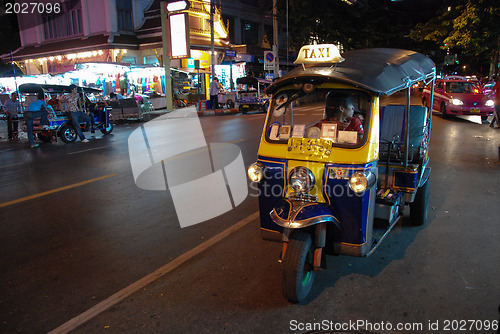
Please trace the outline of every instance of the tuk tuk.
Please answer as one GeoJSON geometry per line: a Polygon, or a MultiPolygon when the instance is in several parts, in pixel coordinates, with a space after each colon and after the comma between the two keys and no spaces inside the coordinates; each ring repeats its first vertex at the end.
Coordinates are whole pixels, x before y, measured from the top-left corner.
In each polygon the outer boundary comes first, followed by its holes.
{"type": "Polygon", "coordinates": [[[412,84],[423,82],[433,90],[436,72],[434,63],[427,57],[414,51],[380,48],[351,51],[340,54],[334,44],[302,46],[295,63],[301,65],[273,83],[267,90],[272,96],[259,148],[257,161],[248,167],[248,176],[259,196],[261,234],[264,239],[278,240],[283,243],[280,259],[282,263],[282,293],[291,302],[302,302],[310,291],[317,271],[326,268],[326,255],[369,256],[401,218],[405,205],[409,205],[409,220],[414,225],[422,225],[426,223],[429,197],[430,173],[428,147],[430,139],[432,112],[423,106],[410,104],[412,84]],[[401,92],[407,102],[399,105],[381,105],[381,97],[401,92]]]}
{"type": "MultiPolygon", "coordinates": [[[[49,129],[45,130],[35,128],[34,131],[40,140],[47,142],[56,141],[59,136],[63,142],[68,143],[76,141],[77,137],[77,133],[72,121],[64,110],[51,110],[49,113],[48,123],[49,129]]],[[[78,92],[83,93],[86,100],[84,104],[87,111],[93,113],[95,121],[95,127],[104,134],[110,134],[113,130],[113,124],[111,120],[111,115],[107,106],[100,103],[98,98],[102,91],[98,89],[85,87],[78,87],[78,92]]],[[[27,102],[34,97],[38,92],[43,92],[49,99],[51,94],[61,94],[70,93],[70,86],[62,85],[28,83],[19,86],[19,91],[24,97],[27,102]]],[[[90,124],[84,123],[80,123],[80,127],[84,132],[90,130],[90,124]]]]}
{"type": "Polygon", "coordinates": [[[237,100],[239,112],[246,114],[249,111],[259,111],[266,112],[268,108],[269,104],[269,96],[265,93],[265,89],[271,84],[271,81],[259,78],[251,77],[240,77],[242,78],[237,78],[236,82],[238,86],[237,96],[237,100]]]}

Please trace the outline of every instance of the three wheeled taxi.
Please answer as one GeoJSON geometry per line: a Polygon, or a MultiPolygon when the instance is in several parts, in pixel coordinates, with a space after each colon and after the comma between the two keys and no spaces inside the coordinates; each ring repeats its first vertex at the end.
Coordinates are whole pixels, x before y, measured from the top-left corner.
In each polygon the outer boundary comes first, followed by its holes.
{"type": "Polygon", "coordinates": [[[250,111],[257,111],[266,112],[268,108],[269,104],[269,96],[265,93],[265,89],[271,84],[271,81],[266,79],[251,77],[242,77],[237,79],[238,90],[237,95],[237,102],[239,111],[245,114],[250,111]]]}
{"type": "MultiPolygon", "coordinates": [[[[77,137],[77,132],[71,120],[67,115],[65,110],[54,110],[49,113],[49,130],[34,129],[34,133],[36,133],[39,139],[46,142],[56,141],[59,136],[63,142],[68,143],[76,141],[77,137]]],[[[113,125],[109,108],[104,105],[98,105],[97,96],[101,94],[101,90],[87,87],[78,87],[78,93],[83,92],[87,103],[85,103],[87,111],[94,113],[95,124],[96,128],[104,134],[110,134],[113,130],[113,125]]],[[[61,94],[70,93],[70,86],[62,85],[28,83],[19,86],[19,92],[24,95],[27,104],[38,92],[43,92],[49,99],[51,94],[61,94]]],[[[80,125],[82,131],[90,130],[90,124],[83,122],[80,125]]],[[[37,120],[35,119],[35,126],[37,120]]]]}
{"type": "Polygon", "coordinates": [[[436,75],[434,63],[427,57],[414,51],[376,48],[346,52],[341,56],[333,44],[302,46],[296,62],[301,65],[273,83],[267,91],[272,97],[263,132],[256,162],[248,168],[248,177],[255,183],[259,198],[262,238],[282,241],[282,293],[289,301],[299,302],[305,299],[311,289],[316,272],[326,267],[326,255],[366,256],[371,254],[402,216],[405,204],[410,206],[409,219],[414,226],[426,223],[429,194],[430,172],[428,151],[432,114],[426,107],[410,104],[411,86],[419,81],[433,86],[436,75]],[[406,103],[398,105],[382,105],[381,97],[402,91],[406,103]]]}

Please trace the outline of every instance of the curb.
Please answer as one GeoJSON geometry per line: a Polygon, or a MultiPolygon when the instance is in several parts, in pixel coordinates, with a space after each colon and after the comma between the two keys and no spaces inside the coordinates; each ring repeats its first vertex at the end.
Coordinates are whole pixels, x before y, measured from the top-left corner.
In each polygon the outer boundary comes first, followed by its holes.
{"type": "Polygon", "coordinates": [[[222,109],[210,110],[198,111],[197,113],[199,117],[208,116],[220,116],[239,113],[238,109],[234,108],[230,109],[222,109]]]}

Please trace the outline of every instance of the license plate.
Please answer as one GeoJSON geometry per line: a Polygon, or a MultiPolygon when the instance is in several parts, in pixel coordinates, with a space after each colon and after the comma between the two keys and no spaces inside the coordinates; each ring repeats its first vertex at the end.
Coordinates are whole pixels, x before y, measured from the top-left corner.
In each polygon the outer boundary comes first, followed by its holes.
{"type": "Polygon", "coordinates": [[[470,108],[470,112],[473,113],[480,113],[480,109],[478,108],[470,108]]]}

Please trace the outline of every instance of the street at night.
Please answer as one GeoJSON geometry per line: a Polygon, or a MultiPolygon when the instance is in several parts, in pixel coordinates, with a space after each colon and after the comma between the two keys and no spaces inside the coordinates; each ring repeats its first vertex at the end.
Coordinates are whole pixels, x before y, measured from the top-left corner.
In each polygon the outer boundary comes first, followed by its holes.
{"type": "MultiPolygon", "coordinates": [[[[271,333],[308,332],[313,323],[342,324],[361,320],[377,326],[373,333],[405,333],[410,331],[381,329],[380,323],[422,326],[418,333],[445,332],[444,326],[452,321],[477,320],[483,326],[498,319],[500,262],[498,215],[500,210],[496,202],[499,193],[500,167],[498,153],[499,133],[485,124],[477,124],[458,118],[444,119],[434,116],[430,151],[432,171],[428,224],[415,228],[404,220],[396,226],[381,246],[370,257],[328,256],[328,268],[318,274],[312,292],[304,303],[291,304],[281,295],[280,243],[262,240],[260,236],[257,199],[252,189],[244,202],[233,210],[209,221],[185,228],[180,228],[169,191],[148,191],[137,188],[131,171],[127,141],[131,132],[146,123],[119,124],[111,135],[95,135],[88,144],[44,144],[36,151],[29,151],[21,143],[2,142],[1,247],[2,287],[1,306],[2,332],[42,333],[51,331],[62,332],[75,328],[75,333],[113,332],[212,333],[271,333]],[[432,331],[428,327],[437,323],[440,330],[432,331]]],[[[201,122],[207,142],[235,142],[241,150],[246,167],[255,160],[265,114],[238,114],[218,117],[203,117],[201,122]]],[[[468,328],[467,333],[495,332],[468,328]]],[[[168,114],[172,118],[185,109],[168,114]]]]}
{"type": "Polygon", "coordinates": [[[0,334],[126,333],[401,334],[500,334],[500,17],[499,0],[58,0],[31,1],[2,1],[0,13],[0,334]]]}

